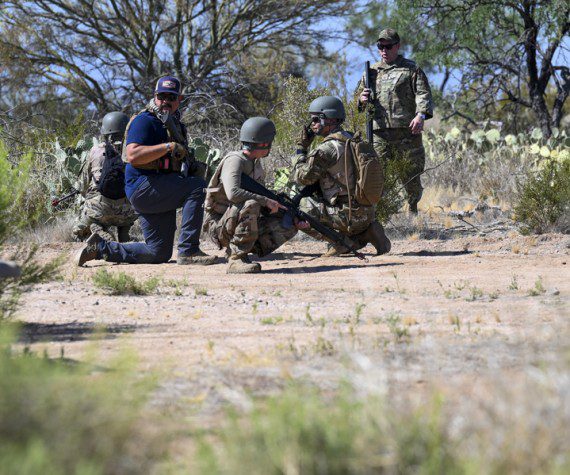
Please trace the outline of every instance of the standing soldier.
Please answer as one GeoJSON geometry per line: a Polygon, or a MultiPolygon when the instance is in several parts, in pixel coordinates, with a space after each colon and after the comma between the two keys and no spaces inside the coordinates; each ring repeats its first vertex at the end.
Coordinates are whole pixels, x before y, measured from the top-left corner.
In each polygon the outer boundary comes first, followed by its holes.
{"type": "Polygon", "coordinates": [[[385,161],[392,160],[407,160],[410,165],[405,165],[401,178],[408,197],[409,208],[412,213],[417,213],[417,206],[423,193],[420,177],[425,165],[425,152],[422,141],[422,133],[425,121],[433,116],[432,96],[426,75],[414,62],[399,55],[400,41],[399,34],[393,29],[389,28],[381,31],[377,43],[382,60],[371,66],[370,79],[371,89],[364,88],[364,81],[360,82],[357,88],[359,111],[364,111],[370,102],[374,111],[374,147],[379,157],[385,161]]]}
{"type": "Polygon", "coordinates": [[[80,239],[85,238],[93,233],[97,233],[106,240],[116,240],[110,229],[113,225],[117,227],[117,237],[119,242],[126,242],[130,240],[129,231],[136,219],[136,215],[124,192],[124,174],[122,169],[121,152],[124,133],[129,119],[126,114],[119,112],[112,112],[105,115],[102,121],[101,134],[104,141],[94,146],[90,151],[82,173],[82,181],[86,189],[84,193],[85,200],[79,220],[74,227],[73,234],[80,239]],[[112,165],[115,159],[121,168],[114,173],[110,173],[109,165],[112,165]],[[100,183],[103,168],[107,161],[104,179],[107,183],[100,183]],[[111,180],[118,180],[113,190],[111,180]]]}
{"type": "MultiPolygon", "coordinates": [[[[318,183],[320,198],[305,198],[302,202],[303,211],[330,227],[352,238],[358,249],[371,242],[379,255],[389,252],[391,244],[382,227],[375,219],[375,207],[358,204],[354,198],[355,183],[354,166],[349,160],[345,160],[345,143],[353,136],[342,129],[341,125],[346,116],[344,106],[341,100],[332,96],[323,96],[316,99],[310,104],[309,111],[311,118],[310,125],[304,126],[297,150],[298,157],[291,173],[292,180],[302,186],[312,185],[318,183]],[[324,142],[309,153],[307,152],[316,134],[324,138],[324,142]]],[[[326,256],[340,255],[348,250],[331,243],[326,256]]],[[[309,229],[304,231],[318,239],[322,239],[321,235],[309,229]]]]}
{"type": "Polygon", "coordinates": [[[273,121],[263,117],[254,117],[245,121],[240,130],[240,140],[242,144],[242,150],[228,153],[217,168],[209,184],[205,204],[204,231],[220,249],[225,248],[228,255],[227,273],[257,273],[261,271],[261,264],[251,262],[248,254],[252,253],[262,257],[271,253],[296,234],[297,230],[295,226],[287,228],[282,225],[282,216],[268,216],[262,214],[262,209],[267,208],[272,215],[285,207],[273,200],[246,190],[241,187],[241,178],[242,172],[263,184],[265,174],[259,159],[266,157],[269,153],[276,131],[273,121]]]}

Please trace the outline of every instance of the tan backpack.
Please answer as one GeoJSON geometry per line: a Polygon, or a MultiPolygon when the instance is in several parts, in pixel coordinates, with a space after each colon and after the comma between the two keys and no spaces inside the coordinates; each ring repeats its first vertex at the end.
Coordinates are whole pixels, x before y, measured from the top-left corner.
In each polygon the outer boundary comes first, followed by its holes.
{"type": "MultiPolygon", "coordinates": [[[[351,158],[355,171],[355,190],[349,190],[349,198],[352,193],[356,201],[361,205],[370,206],[376,205],[379,201],[382,195],[384,183],[384,171],[378,156],[371,144],[366,141],[362,140],[360,133],[358,131],[352,138],[348,138],[340,133],[332,134],[325,139],[326,141],[335,139],[345,142],[345,168],[348,170],[348,162],[351,158]]],[[[344,174],[348,178],[348,171],[344,174]]]]}

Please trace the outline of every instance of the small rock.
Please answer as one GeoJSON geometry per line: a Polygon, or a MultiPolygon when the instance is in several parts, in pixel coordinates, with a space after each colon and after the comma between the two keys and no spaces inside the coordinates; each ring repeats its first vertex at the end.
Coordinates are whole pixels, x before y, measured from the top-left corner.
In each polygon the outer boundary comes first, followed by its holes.
{"type": "Polygon", "coordinates": [[[97,301],[99,300],[95,301],[93,305],[99,305],[99,301],[97,301]]]}
{"type": "Polygon", "coordinates": [[[559,289],[555,288],[550,292],[551,295],[556,296],[560,294],[560,293],[559,289]]]}

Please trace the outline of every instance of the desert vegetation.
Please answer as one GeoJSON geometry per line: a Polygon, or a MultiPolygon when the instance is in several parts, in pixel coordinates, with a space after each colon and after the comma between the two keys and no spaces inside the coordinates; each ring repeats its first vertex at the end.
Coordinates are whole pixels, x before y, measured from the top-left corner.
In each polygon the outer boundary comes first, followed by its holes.
{"type": "Polygon", "coordinates": [[[305,0],[295,5],[281,2],[104,2],[97,3],[44,1],[4,2],[0,23],[0,254],[21,266],[21,276],[0,279],[0,474],[123,474],[127,473],[268,474],[560,474],[570,472],[570,357],[568,261],[570,218],[570,136],[567,105],[568,69],[563,60],[569,44],[566,2],[499,4],[391,1],[386,3],[337,1],[326,4],[305,0]],[[322,94],[336,94],[346,105],[348,130],[364,132],[348,79],[351,57],[329,43],[373,45],[378,25],[390,22],[408,39],[406,52],[425,68],[435,91],[437,114],[422,137],[428,155],[419,215],[408,214],[399,178],[406,163],[387,165],[385,192],[376,214],[393,241],[392,254],[378,257],[366,247],[366,263],[350,258],[320,259],[324,244],[300,235],[263,261],[264,273],[250,277],[228,276],[215,266],[199,272],[171,264],[118,266],[103,262],[78,270],[71,259],[82,244],[73,242],[71,229],[83,202],[78,194],[54,206],[51,201],[86,186],[79,178],[90,148],[98,142],[99,118],[112,109],[139,111],[159,74],[177,73],[189,87],[184,112],[197,158],[214,168],[224,153],[236,147],[239,124],[249,115],[266,115],[276,123],[278,135],[265,165],[271,188],[292,194],[289,172],[296,139],[311,101],[322,94]],[[426,29],[414,28],[417,17],[425,20],[426,29]]]}

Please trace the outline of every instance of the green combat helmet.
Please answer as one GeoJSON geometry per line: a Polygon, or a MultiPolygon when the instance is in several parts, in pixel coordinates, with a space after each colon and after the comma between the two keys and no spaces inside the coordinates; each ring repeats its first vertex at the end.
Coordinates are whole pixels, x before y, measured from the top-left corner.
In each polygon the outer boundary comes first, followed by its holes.
{"type": "Polygon", "coordinates": [[[124,135],[125,130],[129,121],[129,117],[125,114],[121,112],[110,112],[104,116],[102,121],[101,132],[102,135],[124,135]]]}
{"type": "Polygon", "coordinates": [[[254,117],[246,120],[243,124],[240,131],[240,142],[248,144],[258,144],[254,147],[257,149],[269,149],[276,134],[276,129],[274,123],[269,119],[262,117],[254,117]]]}
{"type": "Polygon", "coordinates": [[[329,119],[337,119],[344,120],[346,116],[344,106],[341,100],[334,96],[321,96],[312,101],[309,107],[309,112],[312,114],[322,114],[329,119]]]}

